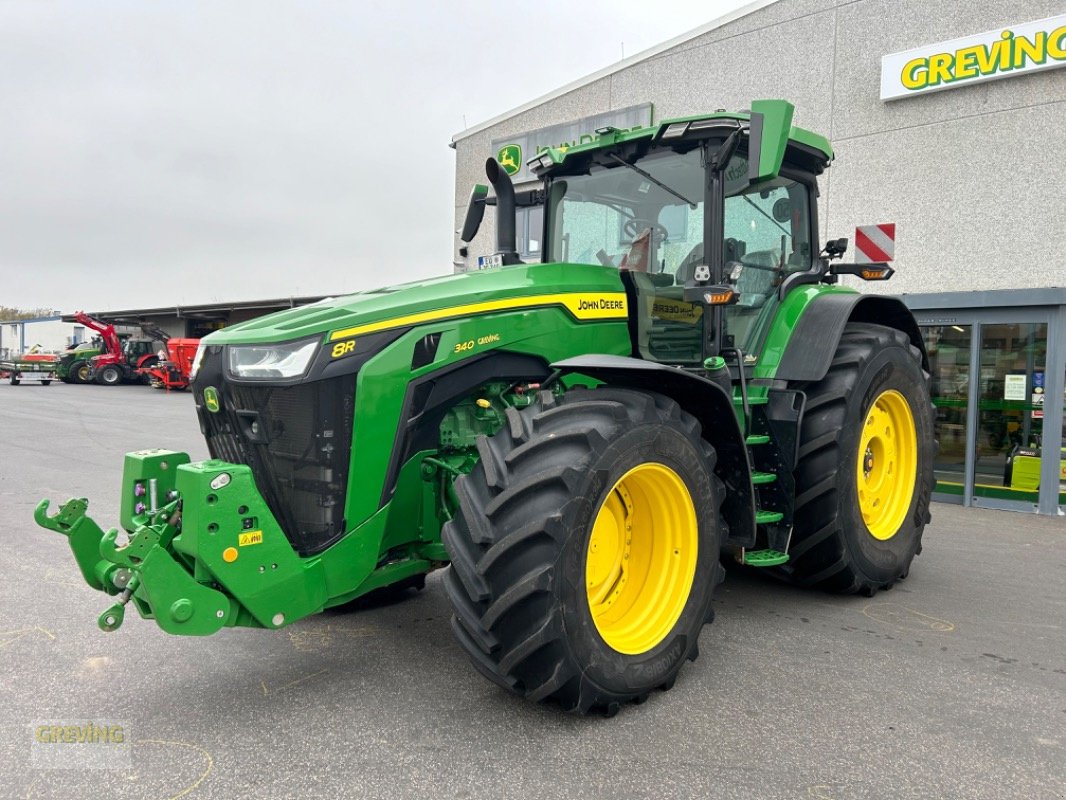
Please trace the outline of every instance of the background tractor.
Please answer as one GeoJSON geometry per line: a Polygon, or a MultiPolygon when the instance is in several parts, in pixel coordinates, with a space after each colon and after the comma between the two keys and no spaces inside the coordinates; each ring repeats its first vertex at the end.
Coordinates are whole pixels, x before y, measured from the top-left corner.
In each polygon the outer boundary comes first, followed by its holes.
{"type": "Polygon", "coordinates": [[[38,523],[66,535],[87,583],[118,598],[98,619],[104,631],[119,627],[127,604],[171,634],[207,635],[229,625],[277,629],[385,586],[421,585],[427,572],[443,567],[455,636],[477,671],[508,690],[579,713],[615,710],[671,686],[712,615],[711,595],[723,576],[723,556],[819,590],[870,595],[906,577],[929,518],[934,440],[926,354],[914,318],[897,298],[863,295],[836,283],[840,273],[878,280],[892,274],[888,265],[841,265],[846,239],[818,246],[817,177],[834,157],[827,139],[791,125],[793,107],[784,101],[758,101],[749,112],[703,114],[626,132],[605,128],[591,144],[540,153],[529,162],[542,187],[517,194],[497,161],[487,162],[488,187],[475,186],[461,239],[473,239],[487,204],[495,206],[498,267],[361,293],[243,322],[201,340],[192,392],[212,459],[191,464],[187,454],[149,449],[125,456],[120,523],[130,536],[124,545],[86,516],[86,500],[70,500],[52,517],[44,500],[35,512],[38,523]],[[544,263],[522,264],[515,250],[515,208],[521,204],[544,204],[544,263]]]}
{"type": "Polygon", "coordinates": [[[91,358],[88,363],[90,375],[88,379],[107,386],[111,386],[126,382],[146,382],[147,378],[141,370],[146,370],[158,364],[160,360],[159,353],[161,343],[164,349],[169,337],[168,333],[153,325],[141,323],[143,337],[129,337],[122,340],[114,333],[114,326],[110,326],[110,335],[104,334],[105,352],[91,358]]]}
{"type": "Polygon", "coordinates": [[[121,341],[113,325],[93,318],[80,311],[74,315],[77,322],[100,335],[65,351],[57,362],[56,377],[68,383],[88,383],[92,378],[91,362],[94,357],[112,349],[116,352],[121,352],[121,341]]]}
{"type": "Polygon", "coordinates": [[[95,337],[91,340],[68,347],[58,359],[56,366],[56,377],[66,383],[83,383],[88,375],[88,361],[102,351],[102,342],[99,337],[95,337]],[[78,379],[80,374],[82,379],[78,379]]]}

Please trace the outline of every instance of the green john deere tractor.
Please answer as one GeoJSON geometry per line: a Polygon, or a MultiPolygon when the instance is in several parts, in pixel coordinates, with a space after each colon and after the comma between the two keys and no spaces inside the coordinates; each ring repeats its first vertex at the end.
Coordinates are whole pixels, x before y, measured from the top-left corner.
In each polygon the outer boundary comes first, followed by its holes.
{"type": "Polygon", "coordinates": [[[99,340],[81,343],[67,350],[58,360],[56,366],[56,376],[65,383],[87,383],[90,374],[89,365],[91,358],[102,353],[103,347],[99,340]]]}
{"type": "Polygon", "coordinates": [[[443,566],[455,637],[478,671],[509,690],[580,712],[609,712],[672,684],[683,663],[694,658],[725,556],[819,590],[870,595],[906,577],[929,517],[934,441],[926,357],[916,322],[897,298],[862,295],[836,284],[839,273],[887,278],[889,266],[841,264],[846,239],[818,246],[816,178],[834,157],[827,139],[791,125],[793,107],[784,101],[758,101],[749,112],[707,114],[624,132],[605,128],[591,144],[540,153],[531,162],[542,188],[516,193],[497,161],[486,164],[495,195],[475,186],[462,239],[472,240],[487,204],[496,206],[497,267],[332,299],[229,327],[202,340],[193,395],[212,459],[194,463],[183,453],[145,449],[125,456],[120,518],[128,543],[90,520],[85,499],[71,499],[52,517],[41,502],[37,523],[66,535],[86,582],[118,599],[98,620],[104,631],[119,627],[127,603],[171,634],[207,635],[229,625],[277,629],[385,586],[422,585],[426,574],[443,566]],[[522,264],[515,251],[515,208],[523,203],[544,205],[543,263],[522,264]]]}

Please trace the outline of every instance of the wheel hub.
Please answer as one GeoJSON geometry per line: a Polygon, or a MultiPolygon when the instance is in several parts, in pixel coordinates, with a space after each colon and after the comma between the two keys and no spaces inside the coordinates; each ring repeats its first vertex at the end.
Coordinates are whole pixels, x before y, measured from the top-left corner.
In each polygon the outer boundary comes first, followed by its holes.
{"type": "Polygon", "coordinates": [[[589,609],[599,634],[610,647],[624,654],[639,654],[652,649],[668,636],[686,606],[694,578],[698,552],[698,526],[691,496],[681,476],[665,465],[649,462],[629,470],[611,489],[596,515],[587,545],[585,577],[589,609]]]}
{"type": "Polygon", "coordinates": [[[874,538],[884,541],[893,537],[903,523],[913,495],[917,469],[917,435],[912,412],[906,398],[896,390],[887,390],[876,398],[870,407],[860,435],[857,483],[859,505],[865,524],[874,538]]]}

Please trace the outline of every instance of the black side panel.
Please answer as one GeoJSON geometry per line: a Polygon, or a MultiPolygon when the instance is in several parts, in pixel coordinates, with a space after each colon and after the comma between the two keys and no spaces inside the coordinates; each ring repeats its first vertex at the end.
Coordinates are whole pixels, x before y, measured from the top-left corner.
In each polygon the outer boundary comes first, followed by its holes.
{"type": "Polygon", "coordinates": [[[864,322],[892,327],[907,333],[913,344],[921,350],[924,369],[928,370],[928,359],[919,329],[910,311],[899,298],[882,296],[850,294],[827,294],[816,297],[802,314],[775,375],[775,379],[788,381],[819,380],[827,374],[845,326],[849,321],[864,322]]]}
{"type": "Polygon", "coordinates": [[[410,382],[406,391],[397,438],[392,451],[380,503],[383,507],[392,497],[400,468],[413,455],[421,450],[438,449],[440,442],[440,425],[446,412],[459,400],[465,397],[476,388],[491,381],[542,380],[550,374],[544,360],[532,356],[502,352],[496,352],[468,359],[410,382]]]}
{"type": "Polygon", "coordinates": [[[730,394],[723,387],[692,372],[668,365],[614,355],[585,355],[554,363],[552,368],[562,373],[578,373],[610,384],[659,393],[670,397],[700,421],[705,438],[716,448],[718,459],[714,472],[726,483],[727,495],[722,507],[722,515],[729,527],[727,535],[723,537],[723,545],[750,546],[754,544],[756,532],[754,519],[755,501],[747,450],[730,394]]]}

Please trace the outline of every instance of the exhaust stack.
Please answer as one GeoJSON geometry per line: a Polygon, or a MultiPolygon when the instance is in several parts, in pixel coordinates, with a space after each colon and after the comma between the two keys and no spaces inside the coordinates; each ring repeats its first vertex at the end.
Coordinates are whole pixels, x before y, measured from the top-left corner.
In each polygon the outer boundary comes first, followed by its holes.
{"type": "Polygon", "coordinates": [[[493,157],[486,160],[486,175],[495,192],[496,198],[496,251],[502,258],[502,264],[509,265],[521,263],[517,253],[516,242],[516,205],[514,188],[510,177],[493,157]]]}

